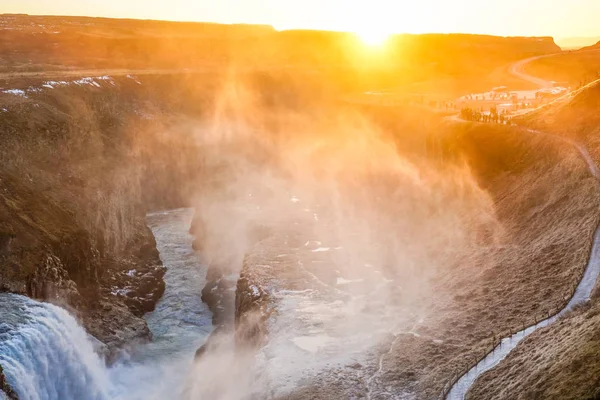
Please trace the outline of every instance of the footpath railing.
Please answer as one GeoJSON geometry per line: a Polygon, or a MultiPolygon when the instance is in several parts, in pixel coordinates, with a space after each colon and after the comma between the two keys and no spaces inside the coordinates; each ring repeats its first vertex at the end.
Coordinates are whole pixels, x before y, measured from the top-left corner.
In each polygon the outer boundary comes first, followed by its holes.
{"type": "MultiPolygon", "coordinates": [[[[549,309],[544,313],[534,315],[533,319],[525,320],[518,326],[508,330],[499,332],[492,332],[492,336],[489,339],[489,345],[478,355],[468,359],[455,368],[451,377],[445,383],[439,395],[439,400],[444,400],[448,395],[454,386],[463,376],[476,367],[487,357],[495,351],[497,347],[501,344],[502,340],[524,331],[556,316],[564,310],[574,296],[587,268],[592,256],[592,252],[596,231],[600,229],[600,221],[589,239],[589,250],[588,261],[585,268],[577,275],[571,277],[570,281],[569,294],[564,296],[562,306],[549,309]]],[[[570,97],[595,84],[600,84],[600,80],[596,80],[567,95],[570,97]]]]}
{"type": "MultiPolygon", "coordinates": [[[[441,400],[445,399],[459,379],[477,366],[487,357],[494,352],[501,343],[503,339],[509,338],[518,333],[522,332],[531,327],[535,327],[540,323],[557,315],[565,309],[571,299],[575,294],[577,288],[585,273],[585,268],[581,273],[572,277],[570,281],[569,295],[563,297],[564,302],[562,306],[552,308],[543,313],[535,314],[530,320],[523,320],[521,324],[511,329],[492,333],[491,337],[486,342],[488,343],[481,353],[468,359],[454,368],[452,376],[447,381],[444,385],[438,397],[441,400]]],[[[590,243],[590,259],[591,257],[591,249],[593,245],[594,231],[590,243]]]]}

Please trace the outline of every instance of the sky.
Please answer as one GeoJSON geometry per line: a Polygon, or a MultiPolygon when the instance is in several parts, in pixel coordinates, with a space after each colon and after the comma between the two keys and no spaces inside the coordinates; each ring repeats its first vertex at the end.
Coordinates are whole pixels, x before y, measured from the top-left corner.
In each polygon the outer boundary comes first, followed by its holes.
{"type": "Polygon", "coordinates": [[[573,37],[600,36],[600,0],[361,0],[36,0],[0,0],[0,13],[21,13],[51,15],[77,15],[187,21],[198,21],[228,23],[253,23],[273,25],[277,29],[301,28],[352,31],[362,33],[396,33],[455,32],[489,34],[505,36],[552,36],[556,38],[573,37]]]}

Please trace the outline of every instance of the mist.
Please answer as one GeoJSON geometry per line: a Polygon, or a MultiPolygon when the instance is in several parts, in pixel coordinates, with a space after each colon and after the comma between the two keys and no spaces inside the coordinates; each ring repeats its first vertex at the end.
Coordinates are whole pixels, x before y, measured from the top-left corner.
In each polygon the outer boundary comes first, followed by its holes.
{"type": "MultiPolygon", "coordinates": [[[[425,132],[387,132],[359,109],[339,102],[323,103],[300,109],[281,105],[265,105],[260,94],[241,78],[230,74],[223,84],[210,117],[191,130],[202,160],[204,180],[191,202],[196,208],[196,232],[201,254],[210,265],[217,265],[236,277],[240,276],[257,291],[252,305],[243,310],[236,301],[235,329],[212,336],[208,350],[199,358],[188,377],[183,397],[189,399],[282,398],[297,390],[326,381],[331,374],[345,376],[348,365],[360,366],[374,360],[390,340],[422,323],[432,298],[440,299],[448,294],[436,290],[437,284],[461,262],[502,241],[502,229],[495,215],[493,203],[486,191],[480,188],[465,162],[442,162],[427,155],[403,154],[399,139],[429,134],[425,132]]],[[[370,392],[377,378],[378,370],[361,369],[356,385],[370,392]]]]}

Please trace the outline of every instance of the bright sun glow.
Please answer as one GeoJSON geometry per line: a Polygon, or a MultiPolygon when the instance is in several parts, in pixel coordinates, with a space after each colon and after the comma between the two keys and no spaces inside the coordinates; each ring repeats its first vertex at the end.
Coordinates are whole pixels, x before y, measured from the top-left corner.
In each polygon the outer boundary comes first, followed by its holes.
{"type": "Polygon", "coordinates": [[[370,46],[379,46],[384,44],[391,34],[387,32],[375,30],[367,30],[365,31],[360,31],[356,33],[360,38],[362,42],[370,46]]]}

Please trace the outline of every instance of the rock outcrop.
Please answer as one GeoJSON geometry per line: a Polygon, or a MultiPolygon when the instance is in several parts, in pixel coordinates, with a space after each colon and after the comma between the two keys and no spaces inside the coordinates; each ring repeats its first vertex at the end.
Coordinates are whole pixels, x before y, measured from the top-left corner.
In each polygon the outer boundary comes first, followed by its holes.
{"type": "Polygon", "coordinates": [[[4,392],[6,396],[9,400],[19,400],[19,399],[16,393],[8,384],[4,375],[2,366],[0,364],[0,392],[4,392]]]}
{"type": "Polygon", "coordinates": [[[65,85],[56,88],[34,91],[35,95],[14,99],[7,95],[0,95],[0,102],[3,106],[0,136],[0,156],[3,166],[0,172],[0,290],[16,293],[63,306],[77,315],[88,331],[106,345],[106,351],[111,359],[121,347],[140,340],[149,340],[151,335],[142,316],[153,309],[165,290],[164,271],[153,236],[145,222],[146,211],[149,207],[170,206],[177,203],[178,194],[150,203],[165,181],[156,179],[154,172],[158,167],[150,164],[153,158],[146,156],[150,149],[134,151],[133,133],[126,126],[130,119],[137,118],[132,98],[113,96],[118,88],[140,86],[131,79],[125,77],[119,86],[113,81],[102,81],[104,86],[65,85]],[[142,173],[143,168],[147,168],[147,176],[142,173]]]}

